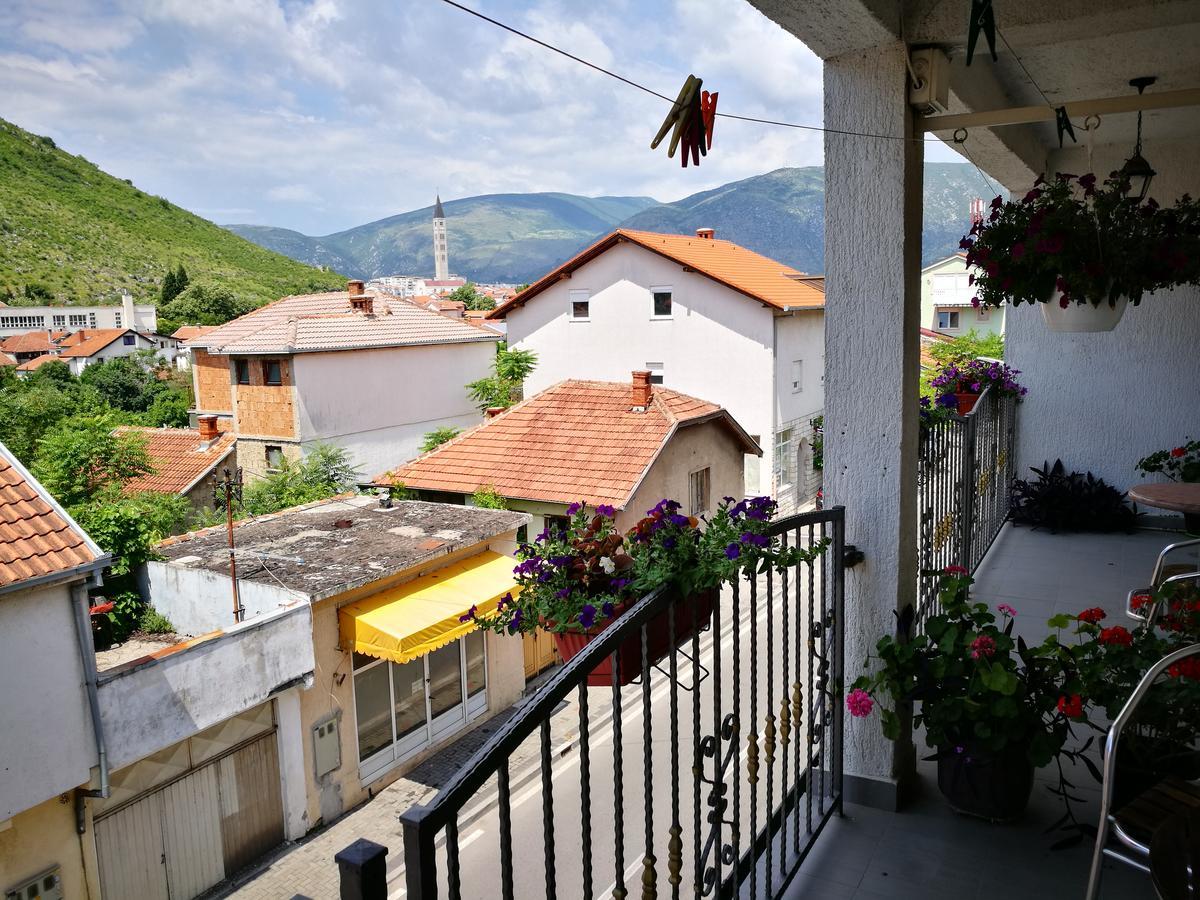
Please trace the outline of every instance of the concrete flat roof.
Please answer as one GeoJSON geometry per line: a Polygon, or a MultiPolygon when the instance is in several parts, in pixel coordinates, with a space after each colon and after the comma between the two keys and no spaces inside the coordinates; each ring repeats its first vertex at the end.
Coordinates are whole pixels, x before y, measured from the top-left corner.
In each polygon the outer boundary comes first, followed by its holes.
{"type": "MultiPolygon", "coordinates": [[[[377,497],[359,495],[335,498],[236,523],[234,530],[239,581],[253,581],[301,592],[316,601],[419,567],[430,560],[482,543],[531,521],[527,514],[431,502],[396,501],[390,509],[382,508],[377,497]]],[[[165,540],[156,548],[169,566],[228,574],[227,528],[223,525],[165,540]]]]}

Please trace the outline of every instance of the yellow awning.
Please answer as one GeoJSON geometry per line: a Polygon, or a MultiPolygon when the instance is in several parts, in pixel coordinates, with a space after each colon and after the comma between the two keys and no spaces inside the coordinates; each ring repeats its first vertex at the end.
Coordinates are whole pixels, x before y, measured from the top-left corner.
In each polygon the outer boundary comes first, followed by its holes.
{"type": "Polygon", "coordinates": [[[498,601],[507,593],[516,594],[519,589],[513,576],[514,559],[491,551],[485,551],[415,580],[339,608],[341,646],[359,653],[400,663],[418,658],[475,630],[474,622],[459,619],[474,605],[479,614],[495,612],[498,601]]]}

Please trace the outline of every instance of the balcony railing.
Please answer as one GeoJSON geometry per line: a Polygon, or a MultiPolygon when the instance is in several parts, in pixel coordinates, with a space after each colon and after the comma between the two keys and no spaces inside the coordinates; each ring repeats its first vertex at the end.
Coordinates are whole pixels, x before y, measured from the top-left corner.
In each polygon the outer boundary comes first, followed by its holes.
{"type": "MultiPolygon", "coordinates": [[[[963,417],[953,413],[946,419],[921,428],[918,468],[918,506],[919,564],[921,571],[938,571],[953,564],[974,572],[1008,517],[1010,489],[1015,472],[1015,448],[1018,398],[1000,396],[989,386],[980,396],[973,410],[963,417]]],[[[918,618],[922,618],[936,606],[937,578],[924,574],[920,577],[918,618]]]]}
{"type": "Polygon", "coordinates": [[[778,897],[785,890],[829,818],[840,811],[842,801],[844,516],[841,507],[781,519],[772,528],[791,546],[812,546],[828,538],[827,552],[783,572],[747,573],[725,588],[709,622],[696,605],[660,590],[645,596],[535,692],[431,801],[404,813],[404,876],[409,900],[441,897],[626,897],[631,890],[643,897],[735,896],[778,897]],[[618,648],[629,640],[640,643],[640,671],[635,684],[618,685],[618,648]],[[540,744],[540,763],[526,772],[510,772],[510,758],[527,739],[540,744]],[[607,657],[613,666],[612,684],[588,687],[589,674],[607,657]],[[665,630],[671,649],[657,661],[651,649],[656,628],[665,630]]]}

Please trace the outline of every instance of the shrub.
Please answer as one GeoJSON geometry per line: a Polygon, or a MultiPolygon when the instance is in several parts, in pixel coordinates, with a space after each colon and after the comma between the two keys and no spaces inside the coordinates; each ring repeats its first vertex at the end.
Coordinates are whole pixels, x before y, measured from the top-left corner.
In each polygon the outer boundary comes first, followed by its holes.
{"type": "Polygon", "coordinates": [[[1126,503],[1124,494],[1090,473],[1066,472],[1061,459],[1051,466],[1046,462],[1041,469],[1030,467],[1036,478],[1028,481],[1018,479],[1013,483],[1009,515],[1014,523],[1047,528],[1053,531],[1090,531],[1094,532],[1133,531],[1137,516],[1126,503]]]}
{"type": "Polygon", "coordinates": [[[493,486],[489,485],[485,485],[477,489],[473,494],[471,500],[471,504],[476,507],[490,509],[507,510],[508,508],[506,499],[497,492],[493,486]]]}
{"type": "Polygon", "coordinates": [[[152,607],[147,605],[142,612],[138,625],[139,630],[148,634],[172,634],[175,629],[171,622],[163,615],[152,607]]]}

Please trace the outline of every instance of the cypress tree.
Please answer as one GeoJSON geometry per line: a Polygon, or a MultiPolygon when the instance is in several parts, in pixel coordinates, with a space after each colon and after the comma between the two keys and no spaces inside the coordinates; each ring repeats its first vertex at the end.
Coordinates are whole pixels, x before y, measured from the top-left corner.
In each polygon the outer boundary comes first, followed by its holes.
{"type": "Polygon", "coordinates": [[[170,302],[179,291],[177,284],[177,277],[174,271],[168,270],[163,278],[162,283],[160,297],[160,302],[165,305],[170,302]]]}
{"type": "Polygon", "coordinates": [[[181,293],[189,285],[189,279],[186,270],[181,262],[177,269],[175,279],[176,294],[181,293]]]}

